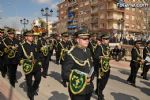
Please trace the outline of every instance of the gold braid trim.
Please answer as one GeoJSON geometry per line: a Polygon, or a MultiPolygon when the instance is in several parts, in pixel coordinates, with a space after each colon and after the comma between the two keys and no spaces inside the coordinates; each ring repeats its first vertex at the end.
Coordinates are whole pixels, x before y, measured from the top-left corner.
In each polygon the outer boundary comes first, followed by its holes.
{"type": "Polygon", "coordinates": [[[20,44],[21,46],[24,54],[27,59],[31,59],[33,57],[34,58],[33,52],[30,52],[30,56],[28,56],[26,51],[25,50],[25,49],[21,43],[20,44]]]}
{"type": "Polygon", "coordinates": [[[90,65],[89,59],[84,60],[80,60],[80,59],[72,55],[71,52],[75,47],[74,45],[69,51],[68,54],[74,61],[74,62],[83,67],[83,65],[84,67],[87,63],[89,67],[90,65]]]}
{"type": "Polygon", "coordinates": [[[93,54],[97,46],[97,44],[94,46],[92,42],[90,42],[92,46],[92,48],[93,54]]]}
{"type": "MultiPolygon", "coordinates": [[[[104,53],[104,50],[103,48],[102,45],[99,46],[101,47],[103,56],[100,56],[100,64],[101,64],[101,68],[99,68],[99,76],[98,77],[99,79],[102,79],[102,78],[106,72],[109,71],[110,67],[109,63],[108,63],[108,67],[107,66],[103,66],[102,62],[103,63],[102,59],[107,59],[109,61],[110,58],[109,56],[110,54],[109,50],[106,51],[106,54],[104,53]]],[[[109,48],[108,49],[109,49],[109,48]]]]}
{"type": "MultiPolygon", "coordinates": [[[[64,55],[65,57],[64,53],[69,51],[68,50],[66,47],[65,49],[61,42],[59,42],[62,48],[61,51],[59,60],[62,60],[64,61],[64,55]]],[[[59,61],[59,62],[60,62],[61,61],[59,61]]]]}
{"type": "Polygon", "coordinates": [[[137,61],[133,60],[136,62],[140,64],[140,67],[142,71],[143,69],[143,64],[141,62],[142,58],[139,51],[138,51],[136,47],[134,47],[138,55],[138,56],[137,60],[139,61],[137,61]]]}

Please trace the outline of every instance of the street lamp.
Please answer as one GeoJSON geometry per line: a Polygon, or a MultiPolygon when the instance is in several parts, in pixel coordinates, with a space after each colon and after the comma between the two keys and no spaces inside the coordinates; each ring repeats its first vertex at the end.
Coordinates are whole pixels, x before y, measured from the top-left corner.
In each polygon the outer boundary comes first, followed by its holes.
{"type": "Polygon", "coordinates": [[[124,26],[123,22],[124,24],[124,19],[122,18],[118,20],[118,33],[121,33],[121,37],[120,41],[122,41],[123,37],[123,28],[124,26]]]}
{"type": "Polygon", "coordinates": [[[48,34],[48,17],[51,16],[52,16],[53,10],[51,9],[49,14],[49,8],[47,6],[44,10],[42,7],[41,12],[42,16],[45,16],[46,18],[47,28],[46,26],[47,32],[47,36],[48,34]]]}
{"type": "Polygon", "coordinates": [[[23,30],[25,30],[25,26],[29,23],[29,20],[25,18],[23,19],[20,20],[21,25],[22,23],[24,27],[23,30]]]}

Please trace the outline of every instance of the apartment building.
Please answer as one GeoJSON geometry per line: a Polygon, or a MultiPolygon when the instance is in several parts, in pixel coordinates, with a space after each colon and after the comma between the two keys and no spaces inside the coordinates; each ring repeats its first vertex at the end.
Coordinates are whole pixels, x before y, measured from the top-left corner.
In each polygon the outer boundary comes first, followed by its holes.
{"type": "Polygon", "coordinates": [[[118,4],[122,1],[125,3],[132,4],[139,2],[140,3],[141,2],[140,0],[65,0],[58,4],[58,17],[60,26],[59,28],[61,29],[60,32],[68,31],[73,32],[77,31],[80,28],[86,28],[90,31],[97,32],[107,32],[111,34],[120,33],[126,34],[130,33],[129,34],[143,33],[145,28],[145,21],[144,13],[142,8],[138,8],[128,7],[127,8],[123,7],[118,7],[118,4]]]}

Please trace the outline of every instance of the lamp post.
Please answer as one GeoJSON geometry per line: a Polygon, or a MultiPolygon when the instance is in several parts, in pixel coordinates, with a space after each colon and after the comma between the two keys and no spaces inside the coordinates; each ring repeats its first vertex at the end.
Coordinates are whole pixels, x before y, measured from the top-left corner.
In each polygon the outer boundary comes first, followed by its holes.
{"type": "Polygon", "coordinates": [[[23,24],[23,28],[24,26],[23,31],[25,31],[25,27],[29,22],[29,20],[25,18],[23,19],[22,20],[21,18],[20,23],[23,24]]]}
{"type": "Polygon", "coordinates": [[[118,20],[118,33],[121,33],[121,37],[120,41],[122,42],[123,37],[123,33],[124,23],[124,19],[122,18],[118,20]]]}
{"type": "Polygon", "coordinates": [[[52,16],[53,10],[51,8],[50,12],[48,7],[47,6],[44,10],[42,7],[41,12],[42,16],[45,16],[46,17],[46,21],[47,25],[46,28],[47,32],[47,36],[48,36],[48,32],[49,34],[48,29],[48,17],[51,16],[52,16]]]}

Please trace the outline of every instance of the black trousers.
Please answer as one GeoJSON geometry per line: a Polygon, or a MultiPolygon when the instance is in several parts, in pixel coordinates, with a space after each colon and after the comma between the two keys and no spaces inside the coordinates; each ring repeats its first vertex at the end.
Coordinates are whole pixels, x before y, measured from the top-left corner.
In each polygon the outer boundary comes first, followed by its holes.
{"type": "Polygon", "coordinates": [[[144,64],[143,71],[143,78],[147,78],[147,72],[149,71],[150,65],[148,65],[144,64]]]}
{"type": "Polygon", "coordinates": [[[27,94],[29,98],[35,97],[34,96],[35,91],[39,88],[39,85],[41,81],[41,72],[40,68],[38,69],[37,69],[30,73],[25,76],[26,78],[27,90],[27,94]],[[32,80],[33,76],[35,80],[34,81],[32,80]]]}
{"type": "Polygon", "coordinates": [[[79,95],[75,95],[71,93],[70,92],[70,96],[71,100],[90,100],[90,99],[92,95],[93,94],[89,94],[79,95]]]}
{"type": "Polygon", "coordinates": [[[101,79],[97,79],[97,90],[98,96],[98,100],[102,100],[100,99],[104,97],[103,95],[103,91],[108,81],[110,74],[110,69],[108,72],[104,73],[104,77],[103,75],[101,79]]]}
{"type": "Polygon", "coordinates": [[[57,50],[56,52],[56,56],[55,54],[56,58],[56,62],[58,65],[60,57],[60,54],[57,50]]]}
{"type": "Polygon", "coordinates": [[[131,66],[130,64],[131,70],[130,74],[127,80],[128,81],[131,83],[135,84],[136,80],[136,76],[139,68],[140,68],[140,64],[136,63],[133,63],[131,66]]]}
{"type": "Polygon", "coordinates": [[[43,57],[42,62],[43,70],[42,75],[46,75],[45,76],[48,74],[49,62],[49,56],[45,57],[43,57]]]}
{"type": "Polygon", "coordinates": [[[8,64],[7,68],[8,66],[8,75],[10,84],[14,87],[15,87],[15,83],[17,79],[16,78],[17,68],[18,64],[8,64]]]}

